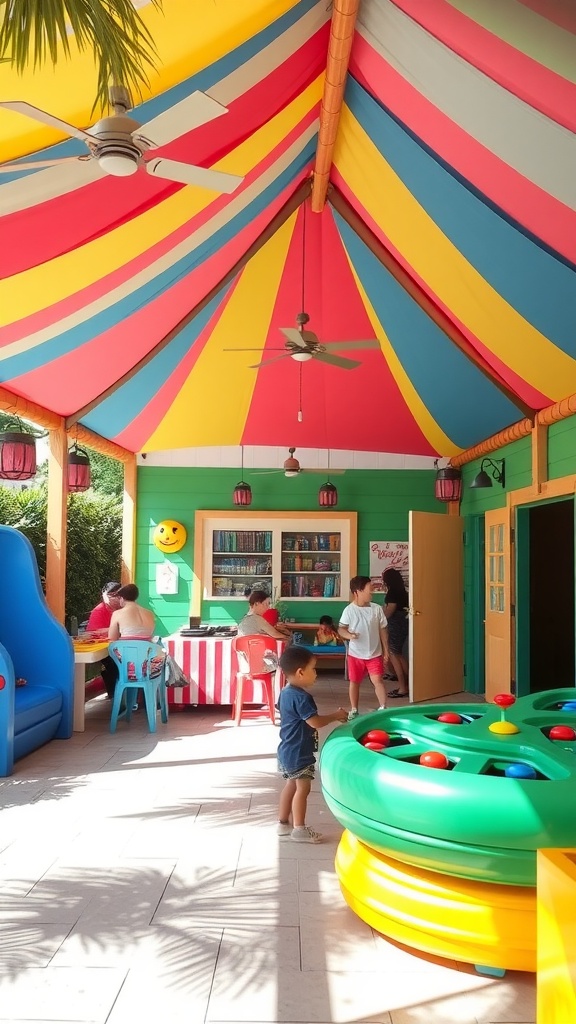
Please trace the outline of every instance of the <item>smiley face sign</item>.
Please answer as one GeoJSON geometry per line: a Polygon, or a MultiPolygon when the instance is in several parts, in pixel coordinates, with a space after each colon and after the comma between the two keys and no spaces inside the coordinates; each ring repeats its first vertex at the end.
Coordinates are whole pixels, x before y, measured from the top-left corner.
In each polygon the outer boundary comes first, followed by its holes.
{"type": "Polygon", "coordinates": [[[156,547],[164,553],[175,553],[182,549],[187,539],[187,533],[185,527],[181,524],[172,520],[164,520],[155,527],[153,535],[153,542],[156,547]]]}

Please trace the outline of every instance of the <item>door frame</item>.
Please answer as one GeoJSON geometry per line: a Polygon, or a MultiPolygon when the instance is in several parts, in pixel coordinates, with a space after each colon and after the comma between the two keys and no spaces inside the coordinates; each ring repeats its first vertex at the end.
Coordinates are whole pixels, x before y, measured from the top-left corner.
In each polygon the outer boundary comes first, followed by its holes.
{"type": "MultiPolygon", "coordinates": [[[[572,497],[575,501],[575,516],[576,514],[576,474],[550,480],[539,481],[528,486],[514,491],[507,492],[505,503],[510,508],[510,526],[514,540],[512,555],[512,584],[514,588],[514,601],[516,605],[516,596],[520,593],[519,584],[524,577],[521,570],[519,579],[518,567],[519,563],[517,539],[518,522],[522,523],[522,518],[517,515],[523,508],[572,497]]],[[[518,671],[521,666],[524,670],[523,688],[525,679],[526,667],[519,658],[518,629],[518,610],[516,606],[511,621],[511,654],[510,673],[518,689],[518,671]]],[[[520,525],[520,537],[527,527],[520,525]]],[[[525,692],[524,688],[517,693],[521,696],[525,692]]],[[[479,550],[475,555],[479,559],[479,550]]]]}
{"type": "Polygon", "coordinates": [[[471,595],[469,616],[471,642],[469,652],[465,651],[466,665],[465,679],[467,692],[481,694],[485,692],[485,558],[484,552],[485,536],[485,515],[481,513],[470,518],[465,528],[465,546],[469,544],[471,552],[471,595]]]}
{"type": "MultiPolygon", "coordinates": [[[[515,548],[516,602],[516,679],[518,696],[524,696],[530,693],[531,680],[530,655],[530,520],[529,514],[531,509],[543,505],[551,505],[559,502],[572,500],[576,532],[576,494],[572,492],[525,502],[516,506],[516,544],[515,548]],[[520,644],[520,636],[524,638],[520,644]]],[[[576,546],[575,544],[574,575],[574,583],[576,592],[576,546]]],[[[575,655],[576,653],[576,620],[575,622],[575,655]]]]}

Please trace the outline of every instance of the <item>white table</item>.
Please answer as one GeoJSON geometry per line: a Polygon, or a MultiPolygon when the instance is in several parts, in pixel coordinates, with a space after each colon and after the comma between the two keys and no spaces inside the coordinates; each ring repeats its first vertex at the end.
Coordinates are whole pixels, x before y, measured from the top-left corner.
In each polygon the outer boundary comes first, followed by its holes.
{"type": "Polygon", "coordinates": [[[86,676],[86,665],[101,662],[108,654],[108,642],[106,641],[86,650],[74,650],[74,690],[73,731],[85,731],[85,698],[86,676]]]}
{"type": "MultiPolygon", "coordinates": [[[[181,636],[176,633],[167,637],[165,641],[168,651],[190,681],[190,685],[185,687],[168,687],[168,699],[170,704],[179,705],[232,705],[235,689],[236,659],[233,649],[233,637],[210,637],[202,638],[181,636]]],[[[270,639],[271,650],[275,644],[278,658],[286,646],[286,641],[270,639]]],[[[282,680],[282,674],[279,669],[275,675],[274,684],[275,696],[279,696],[282,680]]]]}

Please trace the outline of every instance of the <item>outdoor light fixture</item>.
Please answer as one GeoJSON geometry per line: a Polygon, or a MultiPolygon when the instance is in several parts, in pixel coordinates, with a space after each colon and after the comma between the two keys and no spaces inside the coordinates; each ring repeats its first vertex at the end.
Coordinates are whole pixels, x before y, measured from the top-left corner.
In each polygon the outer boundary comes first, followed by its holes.
{"type": "Polygon", "coordinates": [[[481,464],[480,470],[471,483],[469,487],[479,489],[492,487],[492,481],[486,470],[488,468],[493,479],[498,483],[505,487],[505,459],[493,460],[489,458],[483,458],[481,464]]]}
{"type": "Polygon", "coordinates": [[[91,469],[89,457],[85,450],[74,443],[68,454],[68,469],[67,473],[68,489],[71,493],[78,493],[87,491],[91,484],[91,469]]]}
{"type": "Polygon", "coordinates": [[[440,501],[445,502],[460,501],[462,490],[462,478],[460,469],[449,465],[438,470],[438,462],[436,461],[435,497],[440,501]]]}
{"type": "Polygon", "coordinates": [[[19,417],[14,417],[7,424],[8,429],[0,433],[0,479],[19,481],[32,479],[35,475],[37,467],[36,458],[36,434],[26,428],[19,417]],[[14,429],[10,429],[14,423],[14,429]]]}
{"type": "Polygon", "coordinates": [[[241,473],[242,477],[241,481],[236,484],[233,494],[233,502],[235,506],[249,506],[252,501],[252,491],[250,485],[243,480],[243,445],[241,448],[241,473]]]}

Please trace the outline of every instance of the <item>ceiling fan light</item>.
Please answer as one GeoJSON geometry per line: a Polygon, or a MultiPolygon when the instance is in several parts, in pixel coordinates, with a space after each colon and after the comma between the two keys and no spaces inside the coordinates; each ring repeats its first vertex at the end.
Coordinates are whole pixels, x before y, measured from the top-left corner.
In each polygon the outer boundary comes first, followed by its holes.
{"type": "Polygon", "coordinates": [[[303,351],[301,352],[295,352],[291,354],[291,358],[299,362],[305,362],[311,360],[313,355],[309,352],[303,351]]]}
{"type": "Polygon", "coordinates": [[[132,175],[136,173],[138,169],[138,159],[136,155],[131,153],[113,152],[106,152],[98,157],[98,162],[101,169],[106,173],[113,176],[123,177],[132,175]]]}

